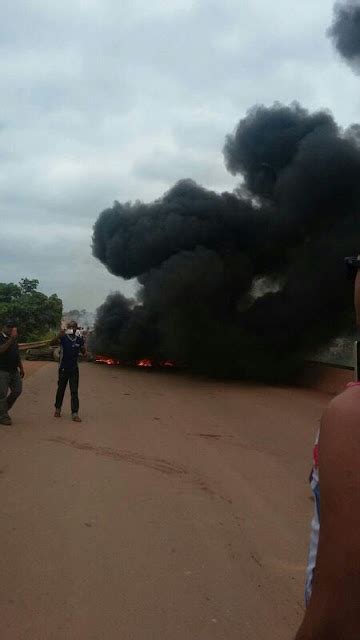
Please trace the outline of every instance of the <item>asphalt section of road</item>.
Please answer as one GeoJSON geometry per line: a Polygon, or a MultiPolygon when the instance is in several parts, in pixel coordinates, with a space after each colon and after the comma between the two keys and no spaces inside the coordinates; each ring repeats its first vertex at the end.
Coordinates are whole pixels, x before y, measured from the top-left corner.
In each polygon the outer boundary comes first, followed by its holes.
{"type": "Polygon", "coordinates": [[[314,433],[328,396],[312,391],[208,381],[170,373],[121,369],[91,364],[81,364],[81,426],[70,421],[68,395],[61,420],[52,417],[56,378],[56,364],[49,363],[33,372],[13,413],[14,426],[0,428],[1,574],[1,640],[291,640],[303,613],[303,583],[312,504],[307,482],[314,433]]]}

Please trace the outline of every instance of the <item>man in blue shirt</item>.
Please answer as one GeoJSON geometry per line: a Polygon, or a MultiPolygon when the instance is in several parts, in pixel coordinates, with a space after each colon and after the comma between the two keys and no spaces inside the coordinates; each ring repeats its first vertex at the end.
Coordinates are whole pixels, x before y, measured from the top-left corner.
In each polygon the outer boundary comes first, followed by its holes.
{"type": "Polygon", "coordinates": [[[67,330],[62,330],[57,338],[55,338],[50,344],[60,344],[60,356],[58,386],[55,404],[55,417],[61,417],[61,409],[67,384],[69,384],[71,395],[71,409],[73,422],[82,422],[78,414],[79,408],[79,399],[78,395],[79,377],[78,358],[80,353],[86,356],[86,350],[84,340],[79,333],[76,321],[71,321],[67,326],[67,330]]]}

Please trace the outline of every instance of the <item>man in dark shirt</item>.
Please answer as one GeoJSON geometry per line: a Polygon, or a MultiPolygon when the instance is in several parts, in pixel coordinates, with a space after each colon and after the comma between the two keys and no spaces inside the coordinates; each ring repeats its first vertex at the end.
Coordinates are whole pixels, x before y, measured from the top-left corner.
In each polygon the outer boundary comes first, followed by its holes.
{"type": "Polygon", "coordinates": [[[22,379],[24,376],[24,369],[20,357],[17,342],[17,332],[16,323],[10,320],[6,321],[0,334],[0,424],[11,426],[12,422],[8,412],[22,392],[22,379]]]}
{"type": "Polygon", "coordinates": [[[71,409],[73,422],[82,422],[78,414],[79,408],[79,399],[78,395],[79,377],[78,358],[80,353],[86,355],[84,339],[79,334],[76,321],[71,321],[68,325],[66,331],[62,330],[57,338],[55,338],[50,344],[60,344],[60,356],[58,386],[55,404],[55,417],[61,417],[61,409],[66,388],[68,383],[70,388],[71,396],[71,409]]]}

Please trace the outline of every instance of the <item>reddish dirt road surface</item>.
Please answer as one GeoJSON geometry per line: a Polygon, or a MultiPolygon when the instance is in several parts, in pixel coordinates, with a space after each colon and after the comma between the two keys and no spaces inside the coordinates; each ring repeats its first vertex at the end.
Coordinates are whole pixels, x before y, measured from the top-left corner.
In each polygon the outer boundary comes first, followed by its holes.
{"type": "Polygon", "coordinates": [[[52,418],[57,364],[48,363],[41,367],[31,364],[32,375],[26,381],[24,394],[13,411],[14,426],[0,428],[1,574],[1,640],[291,640],[303,613],[303,583],[312,504],[307,482],[313,439],[322,410],[330,397],[314,391],[209,381],[170,373],[122,369],[90,364],[81,365],[81,396],[83,424],[77,425],[69,420],[68,396],[62,419],[52,418]]]}

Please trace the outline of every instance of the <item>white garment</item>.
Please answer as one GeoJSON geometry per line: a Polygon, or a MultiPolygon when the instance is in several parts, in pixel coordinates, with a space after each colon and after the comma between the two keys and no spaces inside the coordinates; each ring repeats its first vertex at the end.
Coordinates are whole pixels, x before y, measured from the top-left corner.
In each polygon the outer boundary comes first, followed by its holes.
{"type": "Polygon", "coordinates": [[[314,574],[316,563],[319,539],[320,525],[320,492],[319,477],[318,454],[318,442],[319,436],[318,434],[314,447],[313,466],[310,477],[310,483],[315,502],[314,515],[311,525],[310,547],[306,575],[305,597],[306,605],[308,605],[311,597],[314,574]]]}

